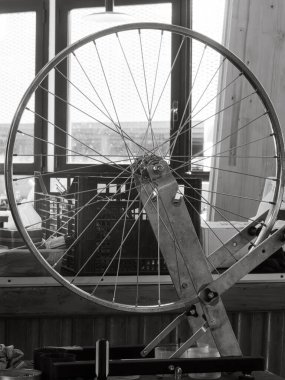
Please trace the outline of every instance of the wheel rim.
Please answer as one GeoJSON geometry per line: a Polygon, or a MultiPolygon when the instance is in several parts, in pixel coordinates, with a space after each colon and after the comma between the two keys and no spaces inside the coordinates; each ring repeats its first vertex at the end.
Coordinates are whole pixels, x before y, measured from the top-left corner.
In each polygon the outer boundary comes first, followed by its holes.
{"type": "MultiPolygon", "coordinates": [[[[156,111],[156,107],[165,95],[163,85],[167,80],[167,76],[161,79],[162,91],[157,95],[156,102],[150,103],[155,98],[154,90],[158,76],[160,50],[163,33],[174,38],[178,37],[182,39],[169,64],[173,75],[176,58],[183,52],[181,46],[187,44],[192,39],[203,47],[200,60],[192,79],[192,84],[186,98],[190,100],[195,83],[195,76],[201,75],[201,70],[205,49],[211,49],[224,56],[227,66],[227,73],[233,66],[237,71],[236,79],[229,81],[226,77],[226,83],[219,88],[218,96],[240,80],[244,81],[251,90],[247,95],[241,94],[240,98],[228,104],[224,99],[223,107],[218,109],[217,115],[224,113],[235,104],[240,104],[246,99],[251,99],[258,109],[263,106],[262,112],[257,114],[245,123],[239,126],[237,131],[248,130],[257,122],[267,120],[266,131],[262,139],[270,139],[275,152],[267,160],[269,166],[274,168],[268,172],[274,175],[274,189],[271,199],[266,201],[271,208],[265,221],[265,225],[255,243],[257,245],[268,236],[276,219],[282,199],[282,190],[284,183],[282,166],[283,160],[283,142],[281,130],[276,114],[270,100],[263,88],[255,77],[246,66],[234,55],[219,44],[200,34],[184,28],[170,25],[148,23],[130,24],[109,29],[105,31],[95,33],[73,44],[61,52],[41,70],[28,89],[19,105],[12,123],[7,146],[5,170],[7,193],[12,212],[17,226],[29,248],[37,258],[57,280],[69,289],[83,297],[105,306],[115,308],[123,311],[146,312],[158,312],[183,308],[185,303],[183,299],[176,298],[170,302],[167,296],[165,301],[161,302],[160,295],[156,295],[156,302],[152,304],[143,303],[139,305],[137,294],[130,304],[117,301],[115,296],[122,282],[119,278],[119,272],[123,246],[129,244],[128,240],[132,232],[128,213],[136,212],[136,220],[142,220],[143,212],[138,195],[132,199],[135,188],[133,180],[134,174],[134,161],[143,160],[145,156],[159,156],[167,161],[181,186],[184,186],[184,191],[188,187],[179,169],[186,168],[189,162],[182,155],[174,156],[176,144],[180,137],[189,132],[188,124],[184,121],[193,117],[195,105],[192,104],[191,110],[186,115],[187,105],[182,117],[182,121],[173,135],[169,135],[162,143],[157,141],[157,134],[151,125],[151,111],[156,111]],[[101,185],[104,184],[103,189],[108,187],[107,195],[103,191],[105,198],[101,199],[108,209],[110,200],[122,195],[122,187],[134,189],[130,191],[125,189],[124,211],[117,219],[117,223],[112,223],[107,236],[110,238],[117,227],[121,224],[119,231],[123,237],[119,243],[119,247],[113,253],[113,262],[115,256],[117,263],[114,290],[110,300],[96,294],[98,286],[108,273],[108,265],[103,269],[96,286],[90,292],[74,284],[74,280],[67,279],[56,271],[56,269],[47,263],[30,237],[27,229],[24,225],[17,203],[13,183],[17,177],[13,172],[13,163],[16,151],[15,144],[18,138],[23,114],[31,111],[27,106],[32,96],[38,88],[43,88],[43,81],[53,71],[57,71],[60,76],[68,82],[69,88],[78,91],[69,78],[64,78],[59,68],[61,63],[71,56],[82,66],[81,61],[77,60],[81,49],[93,44],[93,49],[98,50],[104,45],[99,43],[113,36],[122,54],[121,58],[125,65],[125,71],[129,76],[129,80],[133,85],[133,94],[137,94],[138,104],[149,116],[145,129],[138,142],[129,134],[129,130],[120,124],[116,109],[108,83],[107,76],[102,67],[101,57],[97,55],[98,65],[102,70],[102,74],[105,81],[105,91],[110,98],[108,103],[112,105],[112,113],[107,109],[102,109],[105,102],[101,101],[99,112],[106,115],[113,126],[103,123],[104,131],[121,136],[123,146],[120,151],[124,153],[124,158],[128,163],[127,167],[117,154],[110,158],[96,147],[89,148],[79,139],[83,153],[77,151],[72,145],[68,149],[70,153],[78,157],[84,155],[83,159],[90,165],[93,156],[98,154],[102,157],[95,162],[97,166],[103,163],[109,165],[112,169],[116,169],[117,177],[112,177],[107,182],[100,177],[101,185]],[[129,33],[136,33],[138,42],[138,53],[140,52],[142,60],[140,73],[143,77],[144,88],[140,91],[136,87],[136,80],[133,76],[133,72],[127,57],[128,52],[119,37],[129,33]],[[150,48],[149,57],[155,49],[157,64],[154,68],[154,76],[152,76],[153,92],[149,90],[146,82],[147,74],[147,64],[143,57],[150,48]],[[156,35],[157,43],[153,51],[146,43],[145,35],[151,30],[158,33],[156,35]],[[117,189],[110,194],[110,188],[115,184],[117,189]],[[119,184],[113,178],[120,179],[119,184]],[[145,96],[142,101],[143,90],[145,96]],[[147,142],[148,136],[151,143],[147,142]],[[274,159],[274,165],[271,164],[274,159]],[[87,149],[87,153],[83,152],[87,149]]],[[[214,141],[212,148],[219,146],[220,150],[216,154],[220,160],[229,155],[230,149],[246,151],[249,144],[254,144],[260,141],[256,138],[251,140],[247,143],[237,143],[236,146],[225,149],[222,145],[223,141],[230,139],[233,134],[229,133],[214,141]]],[[[229,211],[217,206],[217,202],[213,207],[216,213],[225,221],[229,221],[229,211]]],[[[200,154],[189,157],[192,164],[200,165],[207,150],[205,148],[200,154]]],[[[252,181],[256,181],[256,186],[266,178],[255,173],[245,173],[246,178],[250,177],[252,181]]],[[[159,270],[155,274],[159,292],[164,279],[159,270]]],[[[99,249],[91,250],[91,255],[95,256],[100,248],[107,241],[104,236],[99,243],[99,249]]],[[[197,215],[197,211],[192,206],[193,194],[184,199],[197,215]]],[[[74,210],[77,216],[93,199],[89,197],[84,207],[80,207],[80,211],[74,210]]],[[[75,275],[76,281],[78,276],[88,263],[88,258],[81,264],[80,273],[75,275]]],[[[263,164],[266,157],[261,155],[257,157],[250,157],[256,160],[260,159],[259,164],[263,164]]],[[[241,177],[240,171],[232,169],[229,174],[241,177]]],[[[203,166],[213,172],[218,169],[211,164],[203,166]]],[[[157,254],[156,264],[159,268],[162,259],[161,254],[157,254]]],[[[257,199],[248,196],[247,202],[261,200],[261,196],[257,199]]],[[[137,273],[134,287],[138,287],[139,272],[137,273]]],[[[197,193],[198,189],[190,185],[192,192],[197,193]]],[[[197,128],[198,123],[190,126],[190,130],[197,128]]],[[[90,103],[90,98],[82,95],[85,101],[90,103]]],[[[68,247],[63,254],[62,258],[68,255],[68,247]]],[[[232,212],[232,216],[239,216],[247,219],[243,215],[239,215],[232,212]]],[[[203,103],[201,103],[197,110],[203,110],[203,103]]],[[[202,196],[201,203],[207,203],[206,199],[202,196]]],[[[71,140],[70,132],[66,134],[67,139],[71,140]]],[[[201,93],[208,88],[206,83],[201,93]]],[[[238,159],[243,160],[242,155],[237,155],[238,159]]],[[[245,195],[241,195],[239,199],[245,199],[245,195]]],[[[97,199],[100,193],[97,187],[97,199]]],[[[66,107],[71,107],[71,105],[66,102],[66,107]]],[[[229,169],[222,169],[226,174],[229,169]]],[[[97,106],[100,99],[97,95],[97,106]]],[[[225,197],[229,194],[218,194],[225,197]]],[[[55,128],[63,128],[54,124],[55,128]]],[[[222,75],[218,70],[216,75],[222,75]]],[[[69,171],[70,176],[74,168],[69,171]]],[[[35,116],[43,118],[40,114],[35,116]]],[[[197,94],[198,104],[200,99],[197,94]]],[[[215,69],[211,75],[215,75],[215,69]]],[[[85,233],[81,231],[81,237],[85,233]]],[[[115,69],[114,63],[111,68],[115,69]]],[[[90,116],[85,112],[86,117],[90,116]]],[[[232,198],[236,198],[233,193],[232,198]]],[[[131,97],[129,94],[129,102],[131,97]]]]}

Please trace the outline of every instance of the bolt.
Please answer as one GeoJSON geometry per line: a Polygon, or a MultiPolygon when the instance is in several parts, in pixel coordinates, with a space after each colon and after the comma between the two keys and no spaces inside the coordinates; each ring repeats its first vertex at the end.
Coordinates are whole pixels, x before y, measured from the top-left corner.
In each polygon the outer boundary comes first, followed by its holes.
{"type": "Polygon", "coordinates": [[[153,167],[153,172],[157,174],[162,172],[164,168],[162,164],[155,164],[153,167]]]}
{"type": "Polygon", "coordinates": [[[182,283],[182,288],[185,289],[189,286],[188,285],[187,283],[182,283]]]}
{"type": "Polygon", "coordinates": [[[151,195],[151,201],[156,201],[157,199],[158,193],[157,189],[154,189],[151,195]]]}
{"type": "Polygon", "coordinates": [[[209,299],[213,299],[215,295],[214,294],[212,291],[210,291],[207,296],[208,296],[209,299]]]}
{"type": "Polygon", "coordinates": [[[174,365],[169,365],[168,369],[171,371],[174,371],[175,368],[174,365]]]}
{"type": "Polygon", "coordinates": [[[236,247],[237,246],[237,242],[233,242],[233,247],[236,247]]]}
{"type": "Polygon", "coordinates": [[[179,205],[181,202],[182,198],[182,194],[181,194],[178,192],[177,192],[172,201],[174,205],[179,205]]]}

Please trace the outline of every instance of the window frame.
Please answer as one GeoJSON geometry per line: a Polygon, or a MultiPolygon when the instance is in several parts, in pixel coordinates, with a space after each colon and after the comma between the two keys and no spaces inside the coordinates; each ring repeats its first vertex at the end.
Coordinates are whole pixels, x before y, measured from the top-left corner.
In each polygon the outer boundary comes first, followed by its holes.
{"type": "MultiPolygon", "coordinates": [[[[71,10],[76,9],[94,7],[104,7],[105,3],[103,0],[57,0],[56,7],[56,42],[55,49],[57,53],[64,49],[68,43],[68,15],[71,10]]],[[[188,52],[191,47],[187,47],[185,54],[179,58],[177,64],[179,75],[179,81],[176,77],[172,78],[171,91],[171,106],[173,106],[173,101],[177,101],[179,106],[180,117],[187,101],[187,96],[191,81],[191,73],[187,72],[186,68],[190,58],[188,52]]],[[[62,146],[67,147],[66,134],[58,130],[55,130],[55,153],[60,155],[55,161],[54,166],[54,171],[73,169],[72,175],[75,176],[82,173],[96,175],[115,171],[107,165],[98,165],[98,168],[92,169],[92,173],[89,173],[88,169],[80,169],[80,173],[77,173],[75,169],[84,166],[83,164],[68,164],[65,157],[60,156],[64,151],[57,146],[62,146]]],[[[182,0],[152,0],[150,4],[155,4],[172,3],[172,23],[186,27],[191,28],[192,1],[182,0]]],[[[55,125],[67,126],[67,107],[60,102],[59,100],[55,99],[55,125]]],[[[190,156],[191,150],[191,129],[188,133],[183,135],[183,139],[177,141],[176,149],[180,151],[185,158],[190,156]]],[[[56,72],[55,89],[56,95],[67,100],[67,88],[62,77],[56,72]]],[[[116,6],[131,5],[148,5],[150,2],[146,0],[116,0],[116,6]]],[[[175,122],[173,119],[173,113],[171,110],[171,120],[170,131],[177,129],[179,125],[179,118],[175,122]]],[[[67,64],[62,62],[59,69],[65,74],[67,73],[67,64]]]]}
{"type": "MultiPolygon", "coordinates": [[[[9,13],[36,12],[36,25],[35,48],[35,76],[48,60],[49,32],[49,0],[0,0],[0,14],[9,13]]],[[[42,141],[46,139],[46,132],[45,123],[40,117],[34,117],[34,163],[18,163],[14,164],[14,174],[31,174],[35,171],[44,169],[46,164],[45,161],[46,144],[42,141]]],[[[37,90],[35,97],[35,112],[45,117],[47,114],[47,97],[43,90],[37,90]]],[[[1,172],[4,172],[4,163],[0,163],[0,168],[1,172]]]]}

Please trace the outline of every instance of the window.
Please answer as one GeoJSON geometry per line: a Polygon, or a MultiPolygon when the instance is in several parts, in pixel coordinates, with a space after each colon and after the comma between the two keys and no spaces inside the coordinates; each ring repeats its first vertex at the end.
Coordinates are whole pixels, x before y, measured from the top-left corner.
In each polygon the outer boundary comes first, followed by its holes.
{"type": "MultiPolygon", "coordinates": [[[[64,99],[68,96],[69,106],[55,98],[55,126],[67,125],[68,135],[66,140],[59,130],[55,130],[55,137],[59,147],[54,149],[58,155],[62,152],[61,146],[66,146],[69,151],[66,157],[58,157],[56,164],[57,169],[76,164],[92,161],[92,152],[103,149],[104,155],[116,157],[126,155],[125,149],[119,136],[115,133],[106,134],[100,126],[100,122],[105,123],[110,119],[119,117],[129,135],[133,138],[141,138],[141,124],[145,119],[147,105],[145,103],[141,108],[137,105],[140,100],[132,79],[126,67],[126,63],[118,45],[115,52],[112,46],[113,42],[105,38],[102,42],[103,48],[98,44],[98,52],[93,48],[80,51],[80,56],[71,58],[68,62],[62,65],[62,73],[56,72],[56,92],[64,99]],[[87,87],[90,91],[90,84],[86,74],[93,80],[96,74],[96,90],[102,98],[95,97],[101,107],[90,117],[90,110],[94,108],[94,104],[82,94],[87,87]],[[91,148],[85,152],[90,158],[76,155],[79,135],[81,140],[91,148]],[[110,64],[103,73],[100,60],[112,62],[112,54],[117,57],[117,61],[110,64]],[[68,88],[64,88],[63,75],[68,72],[70,76],[68,88]],[[114,102],[121,115],[115,115],[114,102]],[[77,108],[73,107],[74,103],[80,106],[77,108]],[[122,70],[117,69],[119,64],[122,70]],[[99,120],[99,124],[93,119],[99,120]]],[[[57,42],[57,51],[86,34],[106,26],[106,24],[101,22],[100,17],[91,15],[104,11],[103,7],[90,7],[90,2],[67,2],[63,0],[58,2],[60,19],[58,33],[60,37],[57,42]]],[[[179,13],[180,2],[168,1],[157,1],[152,3],[141,1],[133,2],[130,6],[128,1],[116,1],[116,11],[127,16],[127,21],[151,21],[180,24],[179,13]]],[[[172,89],[172,83],[177,83],[179,73],[175,72],[164,90],[164,104],[157,110],[155,124],[161,138],[169,137],[171,124],[170,105],[175,93],[172,89]]],[[[124,46],[128,46],[128,51],[123,52],[130,60],[130,65],[138,88],[144,87],[144,76],[138,75],[137,71],[141,70],[141,62],[138,68],[137,58],[140,53],[135,35],[130,37],[134,41],[122,41],[124,46]]],[[[171,45],[165,44],[161,52],[164,59],[164,77],[166,77],[171,68],[171,45]]],[[[142,43],[153,41],[154,49],[158,47],[159,39],[154,40],[150,35],[142,43]]],[[[144,57],[144,62],[148,62],[149,68],[154,63],[156,56],[144,57]]],[[[158,85],[162,85],[164,78],[160,76],[158,85]]]]}
{"type": "MultiPolygon", "coordinates": [[[[196,85],[193,88],[192,106],[195,111],[193,117],[193,125],[199,124],[199,128],[195,131],[195,127],[192,131],[197,135],[193,142],[193,154],[205,150],[205,156],[211,156],[212,152],[213,136],[215,118],[211,118],[200,124],[201,120],[207,119],[210,115],[214,114],[217,106],[217,99],[216,95],[218,91],[219,77],[220,55],[212,50],[205,53],[208,55],[203,62],[207,62],[208,66],[200,68],[204,75],[197,77],[196,85]],[[202,105],[200,102],[201,93],[205,91],[202,105]],[[206,103],[207,107],[203,108],[206,103]]],[[[193,29],[209,37],[222,44],[223,44],[224,21],[225,7],[225,0],[215,0],[211,1],[205,0],[193,0],[193,29]]],[[[192,52],[192,76],[194,79],[203,53],[203,47],[198,43],[193,43],[192,52]]],[[[210,159],[201,161],[197,165],[196,170],[208,171],[206,165],[210,165],[210,159]]]]}
{"type": "MultiPolygon", "coordinates": [[[[120,123],[130,137],[137,141],[143,139],[143,129],[146,117],[145,113],[147,106],[145,101],[143,108],[138,105],[141,99],[137,96],[135,86],[129,72],[126,68],[126,64],[119,45],[112,39],[106,38],[95,47],[84,50],[81,55],[70,61],[68,69],[71,84],[68,89],[70,104],[80,104],[85,113],[84,114],[76,109],[68,106],[68,136],[68,149],[77,151],[78,142],[74,140],[74,136],[93,149],[101,152],[106,157],[111,157],[115,160],[122,156],[126,156],[126,151],[121,137],[115,132],[105,133],[105,127],[94,121],[94,105],[87,99],[83,100],[81,90],[84,94],[88,93],[90,84],[84,74],[88,72],[89,78],[96,79],[97,103],[102,99],[103,112],[98,111],[95,117],[103,123],[108,123],[108,115],[101,115],[108,112],[113,119],[119,118],[120,123]],[[108,67],[101,67],[101,62],[108,62],[108,67]],[[119,115],[115,115],[114,105],[118,111],[119,115]],[[84,64],[84,70],[78,63],[84,64]],[[80,82],[80,93],[77,87],[80,82]],[[92,115],[92,118],[85,115],[92,115]]],[[[77,9],[69,11],[69,43],[73,43],[80,38],[92,32],[101,26],[100,17],[94,15],[104,11],[104,8],[88,8],[86,9],[77,9]],[[100,20],[96,26],[96,18],[100,20]]],[[[117,7],[118,12],[128,15],[130,20],[153,21],[158,21],[171,24],[172,14],[172,3],[162,3],[160,4],[151,4],[120,6],[117,7]]],[[[139,45],[137,41],[137,36],[133,34],[123,39],[124,52],[129,62],[138,91],[144,87],[144,77],[141,73],[141,67],[139,45]]],[[[153,128],[164,139],[169,138],[170,130],[170,117],[169,113],[170,95],[170,82],[165,90],[168,94],[164,98],[164,103],[159,109],[153,128]]],[[[157,87],[163,87],[163,82],[171,68],[171,48],[169,44],[164,44],[161,53],[161,58],[164,62],[164,73],[158,79],[157,87]]],[[[154,45],[153,50],[157,49],[160,37],[157,33],[148,33],[141,44],[148,44],[148,53],[150,42],[154,45]]],[[[144,58],[146,76],[151,75],[150,69],[155,65],[156,55],[147,54],[144,58]]],[[[72,155],[67,159],[67,163],[93,162],[85,157],[72,155]]]]}
{"type": "MultiPolygon", "coordinates": [[[[7,137],[12,119],[21,98],[35,75],[47,60],[47,54],[48,44],[47,40],[48,28],[48,0],[31,0],[27,1],[11,0],[0,0],[0,50],[1,48],[0,65],[1,88],[0,95],[1,109],[0,118],[0,166],[3,173],[3,168],[7,137]]],[[[35,143],[31,143],[34,135],[38,138],[42,137],[42,126],[40,122],[35,120],[35,115],[26,113],[21,124],[21,129],[24,134],[17,136],[16,149],[15,165],[18,173],[33,173],[34,169],[40,166],[40,162],[38,154],[44,150],[41,141],[34,139],[35,143]]],[[[31,100],[30,104],[32,108],[43,113],[46,106],[43,94],[39,92],[31,100]]],[[[1,175],[0,182],[0,195],[5,198],[5,189],[3,177],[1,175]]],[[[19,187],[19,193],[25,194],[27,186],[23,183],[19,187]]]]}
{"type": "MultiPolygon", "coordinates": [[[[0,100],[2,108],[0,123],[3,136],[0,149],[1,153],[1,162],[4,163],[5,140],[4,136],[7,136],[13,115],[22,95],[35,75],[35,54],[36,20],[36,11],[27,11],[29,12],[5,13],[0,14],[0,23],[1,27],[0,38],[0,49],[6,54],[1,54],[0,60],[1,74],[2,78],[0,100]],[[21,77],[21,81],[17,80],[21,77]]],[[[25,138],[21,140],[17,149],[19,152],[19,162],[33,162],[33,146],[30,144],[25,144],[25,138]]],[[[33,116],[31,115],[23,121],[23,128],[26,133],[33,134],[33,116]]],[[[34,104],[34,97],[32,101],[34,104]]]]}
{"type": "MultiPolygon", "coordinates": [[[[206,103],[218,89],[218,75],[213,82],[210,78],[219,65],[218,58],[210,67],[204,66],[207,75],[197,78],[197,84],[194,89],[195,76],[199,66],[202,52],[198,43],[192,46],[189,39],[185,44],[181,35],[165,32],[163,38],[160,30],[138,30],[131,32],[103,37],[97,41],[81,47],[68,57],[59,62],[43,83],[38,88],[29,108],[34,111],[25,113],[27,120],[23,119],[22,135],[18,137],[19,142],[17,154],[29,164],[29,174],[38,168],[43,172],[48,169],[46,186],[52,197],[56,193],[64,193],[67,187],[76,186],[73,182],[73,178],[81,176],[83,172],[98,176],[106,172],[114,178],[114,166],[126,165],[126,160],[132,160],[123,137],[112,125],[123,126],[129,141],[143,141],[145,150],[151,151],[154,139],[158,140],[161,151],[166,154],[166,160],[173,160],[174,166],[178,167],[182,163],[174,157],[180,155],[186,164],[191,153],[196,154],[204,150],[206,140],[210,135],[207,128],[212,126],[206,122],[207,115],[203,110],[203,104],[199,104],[201,93],[210,81],[211,85],[206,103]],[[179,130],[184,116],[184,109],[198,105],[203,112],[193,122],[200,123],[200,127],[190,128],[191,120],[184,121],[186,126],[184,135],[175,142],[172,136],[173,132],[179,130]],[[142,132],[142,125],[146,123],[146,117],[151,119],[156,136],[147,130],[142,132]],[[35,126],[35,145],[28,144],[34,133],[35,126]],[[162,61],[160,72],[152,69],[162,61]],[[84,95],[93,89],[92,97],[84,95]],[[91,86],[96,78],[96,88],[91,86]],[[49,108],[55,112],[48,112],[47,99],[49,108]],[[78,153],[80,145],[83,154],[78,153]],[[190,92],[193,97],[188,99],[190,92]],[[52,116],[46,119],[48,113],[52,116]],[[151,86],[147,84],[147,77],[151,86]],[[35,162],[28,162],[34,158],[35,162]]],[[[94,30],[103,28],[101,22],[91,13],[99,13],[104,10],[102,2],[70,0],[57,0],[56,7],[55,51],[58,52],[94,30]]],[[[133,21],[155,21],[191,27],[191,17],[196,20],[195,15],[200,13],[199,2],[193,1],[193,10],[183,9],[187,2],[174,0],[149,2],[140,0],[133,1],[117,0],[116,5],[117,11],[127,15],[133,21]]],[[[207,171],[200,165],[183,168],[183,174],[190,169],[198,171],[207,179],[207,171]]],[[[197,204],[197,215],[193,219],[199,224],[199,204],[195,192],[189,195],[197,204]]],[[[141,147],[133,145],[132,150],[137,155],[144,155],[140,151],[141,147]]],[[[52,231],[51,224],[47,224],[47,239],[52,231]]],[[[106,200],[111,192],[110,187],[106,185],[106,200]]],[[[195,21],[197,29],[202,28],[203,23],[195,21]]],[[[56,234],[60,235],[65,234],[60,226],[56,234]]],[[[200,191],[201,185],[200,179],[195,185],[200,191]]],[[[214,112],[215,102],[213,103],[209,112],[214,112]]],[[[55,208],[60,203],[56,198],[54,202],[55,208]]],[[[184,192],[185,186],[179,183],[184,192]]],[[[50,214],[51,208],[45,211],[50,214]]],[[[80,180],[77,185],[82,186],[80,180]]],[[[27,173],[27,164],[24,169],[27,173]]]]}
{"type": "MultiPolygon", "coordinates": [[[[92,157],[92,150],[97,150],[104,145],[104,154],[110,155],[113,146],[114,156],[123,153],[124,147],[118,141],[118,136],[111,133],[109,137],[103,134],[98,124],[88,116],[93,106],[89,100],[82,97],[82,93],[90,85],[77,59],[72,57],[62,68],[63,74],[69,73],[70,81],[68,88],[64,88],[62,74],[56,73],[56,91],[64,100],[68,98],[71,105],[80,104],[83,109],[79,110],[72,106],[67,106],[55,99],[55,125],[67,126],[69,136],[65,139],[60,131],[55,131],[55,138],[59,146],[64,146],[70,151],[76,151],[77,144],[76,139],[80,136],[92,149],[87,153],[92,157]],[[96,127],[96,136],[89,138],[96,127]]],[[[137,1],[128,6],[128,1],[116,0],[115,5],[116,11],[126,15],[124,22],[149,21],[170,23],[190,27],[193,23],[193,29],[205,34],[222,43],[225,1],[198,1],[194,0],[188,4],[188,8],[182,9],[187,6],[181,1],[155,1],[150,4],[143,1],[137,1]]],[[[204,121],[209,115],[214,113],[217,102],[213,101],[205,110],[203,106],[214,97],[217,92],[219,73],[218,69],[220,56],[213,51],[206,53],[212,57],[207,57],[206,62],[212,61],[211,67],[203,67],[203,75],[196,78],[197,82],[193,89],[191,102],[194,113],[193,124],[199,124],[188,133],[184,135],[183,141],[177,142],[177,149],[184,151],[185,157],[207,149],[206,156],[210,156],[215,118],[204,121]],[[203,96],[203,103],[200,102],[200,96],[210,81],[211,84],[203,96]],[[211,80],[215,70],[218,74],[211,80]]],[[[98,6],[94,8],[94,3],[87,0],[83,2],[59,0],[57,13],[58,21],[56,50],[59,51],[69,44],[90,33],[111,25],[104,18],[103,22],[98,15],[104,11],[104,4],[98,1],[98,6]]],[[[162,139],[170,135],[170,129],[179,127],[179,121],[168,112],[170,108],[180,116],[187,101],[185,94],[193,82],[202,52],[200,43],[194,43],[188,61],[192,60],[192,72],[187,74],[187,61],[183,62],[179,69],[173,71],[172,76],[165,91],[168,96],[164,96],[164,108],[160,107],[160,117],[155,121],[162,139]]],[[[111,66],[108,71],[108,79],[110,83],[116,82],[117,93],[122,92],[120,96],[112,89],[121,112],[120,117],[125,125],[129,123],[130,133],[136,134],[140,129],[140,124],[144,117],[144,110],[133,115],[131,111],[137,108],[133,104],[136,100],[132,81],[123,76],[114,78],[115,71],[111,66]],[[123,105],[124,90],[128,96],[127,101],[123,105]]],[[[79,58],[86,66],[86,70],[92,79],[99,73],[101,77],[98,90],[104,99],[104,105],[109,110],[113,108],[112,101],[108,96],[104,75],[101,71],[100,62],[94,50],[91,54],[86,49],[79,58]]],[[[62,169],[68,165],[76,164],[91,161],[70,152],[63,156],[62,148],[55,149],[59,157],[56,161],[56,167],[62,169]]],[[[197,164],[193,161],[192,170],[208,173],[208,160],[199,161],[198,157],[197,164]]],[[[165,53],[165,73],[168,72],[174,58],[169,51],[165,53]]],[[[119,51],[111,51],[111,41],[107,42],[105,37],[104,46],[104,52],[109,51],[106,60],[113,54],[118,56],[119,51]],[[110,49],[105,48],[109,43],[110,49]]],[[[140,56],[138,51],[131,51],[133,45],[130,45],[130,51],[126,53],[127,57],[133,56],[135,61],[140,56]]],[[[154,57],[144,57],[151,67],[154,63],[154,57]]],[[[148,41],[156,42],[149,36],[148,41]]],[[[99,120],[105,122],[104,117],[99,120]]],[[[143,83],[138,83],[139,88],[143,83]]]]}

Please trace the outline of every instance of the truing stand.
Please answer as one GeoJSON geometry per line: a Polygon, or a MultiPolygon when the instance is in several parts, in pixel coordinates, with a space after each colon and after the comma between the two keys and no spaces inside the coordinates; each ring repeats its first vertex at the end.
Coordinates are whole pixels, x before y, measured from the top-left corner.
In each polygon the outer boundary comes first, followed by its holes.
{"type": "MultiPolygon", "coordinates": [[[[214,281],[183,200],[179,193],[178,185],[166,162],[154,156],[138,160],[133,168],[137,188],[167,265],[178,295],[185,301],[185,311],[178,316],[145,347],[110,347],[110,356],[106,340],[97,343],[96,361],[94,363],[95,348],[40,349],[35,352],[35,367],[44,371],[45,380],[57,380],[63,378],[93,378],[95,365],[97,377],[103,380],[109,376],[126,375],[175,374],[177,379],[183,373],[226,372],[242,372],[245,378],[252,378],[251,372],[255,370],[264,370],[264,358],[243,357],[227,316],[220,296],[241,278],[283,245],[285,226],[278,230],[256,247],[252,246],[249,252],[214,281]],[[154,359],[154,347],[158,344],[186,317],[195,332],[169,359],[154,359]],[[179,357],[209,329],[221,355],[220,358],[183,359],[179,357]],[[72,360],[59,361],[58,354],[72,354],[72,360]],[[152,203],[145,202],[152,195],[152,203]],[[56,352],[56,360],[51,359],[56,352]],[[156,221],[159,209],[159,222],[156,221]],[[174,222],[180,220],[179,224],[174,222]]],[[[248,238],[256,233],[267,213],[258,218],[239,234],[211,255],[210,263],[220,264],[226,258],[225,246],[232,244],[239,249],[248,243],[248,238]]]]}
{"type": "MultiPolygon", "coordinates": [[[[187,317],[194,334],[172,355],[177,358],[192,345],[209,329],[219,352],[221,356],[241,356],[242,354],[223,305],[220,295],[228,289],[265,259],[282,246],[284,239],[284,229],[277,231],[257,247],[252,246],[248,254],[238,261],[229,269],[222,274],[217,280],[213,280],[212,275],[193,225],[177,183],[169,167],[165,161],[156,156],[150,156],[138,161],[134,167],[136,185],[161,251],[166,263],[178,296],[185,301],[185,311],[164,329],[142,352],[142,356],[146,355],[180,323],[181,319],[187,317]],[[152,203],[147,201],[152,195],[152,203]]],[[[214,268],[226,258],[225,245],[211,255],[210,262],[214,268]]],[[[240,249],[243,245],[248,244],[248,238],[243,231],[235,245],[240,249]]],[[[262,221],[265,215],[261,215],[258,219],[247,228],[252,233],[262,221]]],[[[228,244],[233,243],[234,238],[228,244]]]]}

